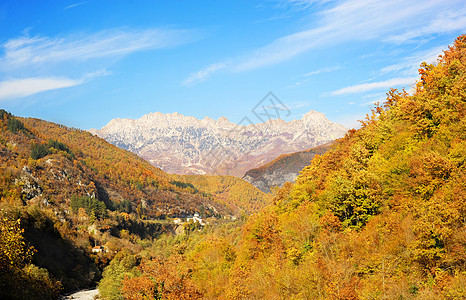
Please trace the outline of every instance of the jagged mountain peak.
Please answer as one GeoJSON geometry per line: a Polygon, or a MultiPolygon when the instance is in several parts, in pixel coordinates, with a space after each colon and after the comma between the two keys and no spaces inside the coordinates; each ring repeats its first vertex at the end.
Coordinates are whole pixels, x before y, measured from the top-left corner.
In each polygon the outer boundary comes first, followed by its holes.
{"type": "MultiPolygon", "coordinates": [[[[156,112],[144,115],[138,119],[118,118],[113,119],[100,130],[93,129],[89,130],[94,133],[116,126],[121,126],[122,124],[129,125],[150,126],[153,124],[160,126],[166,125],[167,126],[182,124],[184,125],[188,124],[192,126],[197,125],[201,126],[207,124],[211,126],[227,125],[232,126],[237,126],[237,124],[230,122],[227,117],[222,116],[215,120],[207,116],[202,119],[198,119],[192,116],[185,116],[177,112],[167,113],[156,112]]],[[[304,114],[302,118],[289,121],[286,121],[282,119],[269,119],[263,123],[243,125],[248,128],[259,126],[299,126],[299,124],[320,123],[324,123],[333,124],[344,128],[343,126],[329,121],[325,115],[316,111],[312,110],[304,114]]]]}
{"type": "Polygon", "coordinates": [[[308,121],[307,122],[311,121],[322,120],[329,121],[324,114],[313,110],[312,110],[308,112],[302,117],[303,122],[304,121],[308,121]]]}
{"type": "Polygon", "coordinates": [[[270,161],[279,155],[304,150],[330,141],[343,136],[347,130],[342,126],[329,121],[323,114],[315,111],[310,111],[298,120],[285,121],[281,119],[270,119],[263,123],[243,125],[239,126],[231,122],[225,117],[221,117],[217,120],[207,117],[201,119],[176,113],[163,113],[159,112],[147,114],[136,120],[128,119],[116,119],[112,120],[100,130],[91,130],[91,132],[122,148],[133,151],[164,171],[180,174],[220,174],[241,176],[247,171],[270,161]]]}

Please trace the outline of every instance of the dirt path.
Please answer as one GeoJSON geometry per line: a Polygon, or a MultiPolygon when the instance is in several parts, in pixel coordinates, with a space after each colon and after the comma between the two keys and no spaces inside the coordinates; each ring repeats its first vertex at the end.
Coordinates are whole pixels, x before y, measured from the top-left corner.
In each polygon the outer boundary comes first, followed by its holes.
{"type": "Polygon", "coordinates": [[[77,292],[67,296],[62,297],[61,299],[65,299],[84,300],[93,300],[99,293],[98,289],[94,289],[92,290],[85,290],[77,292]]]}

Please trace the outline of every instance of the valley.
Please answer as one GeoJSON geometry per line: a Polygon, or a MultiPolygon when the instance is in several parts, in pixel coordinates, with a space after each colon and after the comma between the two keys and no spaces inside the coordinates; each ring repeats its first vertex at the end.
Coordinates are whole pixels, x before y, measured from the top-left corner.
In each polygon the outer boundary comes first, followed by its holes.
{"type": "Polygon", "coordinates": [[[466,0],[246,0],[224,1],[0,0],[0,300],[337,300],[466,300],[466,0]]]}

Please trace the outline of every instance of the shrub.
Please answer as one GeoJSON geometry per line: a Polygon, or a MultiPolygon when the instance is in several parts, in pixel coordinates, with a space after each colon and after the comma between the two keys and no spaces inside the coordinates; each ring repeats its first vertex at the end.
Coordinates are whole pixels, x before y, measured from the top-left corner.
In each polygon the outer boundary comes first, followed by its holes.
{"type": "Polygon", "coordinates": [[[31,158],[35,159],[39,159],[44,157],[49,154],[49,152],[47,146],[43,144],[37,144],[33,143],[31,151],[31,158]]]}

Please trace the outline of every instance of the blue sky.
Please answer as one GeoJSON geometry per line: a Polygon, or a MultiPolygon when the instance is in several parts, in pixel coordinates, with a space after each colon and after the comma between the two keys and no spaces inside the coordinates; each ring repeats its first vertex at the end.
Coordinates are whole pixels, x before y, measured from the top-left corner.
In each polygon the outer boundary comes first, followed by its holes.
{"type": "Polygon", "coordinates": [[[417,68],[422,61],[433,62],[459,34],[466,33],[466,2],[442,0],[407,1],[403,0],[341,0],[189,1],[163,1],[83,0],[41,1],[1,0],[0,5],[0,106],[16,115],[35,117],[83,129],[100,128],[114,118],[138,118],[150,112],[175,112],[200,118],[225,116],[235,122],[252,115],[251,110],[270,90],[291,110],[286,120],[299,118],[309,110],[321,111],[331,120],[349,127],[357,126],[357,120],[363,118],[374,102],[382,101],[390,87],[410,89],[417,77],[417,68]]]}

